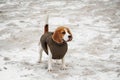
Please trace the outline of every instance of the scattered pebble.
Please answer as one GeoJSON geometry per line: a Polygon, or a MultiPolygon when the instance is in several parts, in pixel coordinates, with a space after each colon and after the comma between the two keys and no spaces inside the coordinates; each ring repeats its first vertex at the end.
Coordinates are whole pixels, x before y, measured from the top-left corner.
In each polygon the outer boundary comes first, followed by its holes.
{"type": "Polygon", "coordinates": [[[3,13],[1,10],[0,13],[3,13]]]}
{"type": "Polygon", "coordinates": [[[1,69],[0,69],[1,72],[3,70],[1,69]]]}
{"type": "Polygon", "coordinates": [[[7,70],[7,67],[2,67],[6,70],[7,70]]]}
{"type": "Polygon", "coordinates": [[[27,48],[22,48],[24,50],[27,48]]]}
{"type": "Polygon", "coordinates": [[[5,62],[6,61],[9,61],[11,59],[8,57],[4,57],[5,62]]]}
{"type": "Polygon", "coordinates": [[[120,77],[120,73],[116,76],[119,77],[120,77]]]}

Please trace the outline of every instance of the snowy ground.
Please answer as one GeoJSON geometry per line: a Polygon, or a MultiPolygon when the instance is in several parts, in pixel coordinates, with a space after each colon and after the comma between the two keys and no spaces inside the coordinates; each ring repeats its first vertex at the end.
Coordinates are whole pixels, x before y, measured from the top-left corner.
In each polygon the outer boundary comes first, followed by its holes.
{"type": "Polygon", "coordinates": [[[120,80],[120,0],[0,0],[0,80],[120,80]],[[50,30],[53,31],[58,26],[63,25],[67,26],[71,29],[74,38],[73,41],[69,42],[69,47],[68,54],[64,57],[66,57],[67,70],[60,70],[61,65],[59,64],[53,63],[53,71],[49,73],[47,70],[47,59],[48,57],[45,53],[43,56],[43,63],[37,63],[39,58],[38,47],[39,39],[43,31],[43,27],[45,20],[46,14],[50,15],[49,23],[50,25],[50,30]]]}

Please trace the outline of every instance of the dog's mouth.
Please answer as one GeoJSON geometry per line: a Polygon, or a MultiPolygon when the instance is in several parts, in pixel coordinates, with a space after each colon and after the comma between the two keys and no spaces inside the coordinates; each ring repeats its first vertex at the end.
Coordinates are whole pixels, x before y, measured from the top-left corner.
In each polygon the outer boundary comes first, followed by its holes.
{"type": "Polygon", "coordinates": [[[71,35],[67,37],[70,38],[65,42],[68,42],[72,40],[72,36],[71,35]]]}
{"type": "Polygon", "coordinates": [[[66,41],[68,42],[72,40],[72,38],[70,38],[66,41]]]}

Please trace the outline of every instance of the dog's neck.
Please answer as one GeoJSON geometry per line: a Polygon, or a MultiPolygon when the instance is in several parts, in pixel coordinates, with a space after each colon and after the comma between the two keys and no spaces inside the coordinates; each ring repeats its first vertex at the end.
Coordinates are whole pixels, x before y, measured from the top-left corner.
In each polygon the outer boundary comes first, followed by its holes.
{"type": "Polygon", "coordinates": [[[62,40],[62,42],[59,42],[55,41],[52,37],[52,41],[56,44],[61,46],[62,45],[66,44],[65,40],[62,40]]]}

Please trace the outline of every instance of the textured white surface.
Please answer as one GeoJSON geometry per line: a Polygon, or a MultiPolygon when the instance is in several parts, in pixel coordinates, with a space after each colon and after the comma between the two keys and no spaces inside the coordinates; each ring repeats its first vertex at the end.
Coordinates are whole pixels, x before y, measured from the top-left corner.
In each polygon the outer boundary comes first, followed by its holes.
{"type": "Polygon", "coordinates": [[[1,0],[0,3],[0,80],[120,80],[120,13],[120,0],[60,0],[22,0],[1,0]],[[39,59],[38,48],[39,39],[43,32],[43,27],[47,13],[50,16],[49,21],[50,27],[49,25],[50,31],[54,31],[56,27],[64,25],[69,27],[73,35],[73,40],[67,44],[69,44],[68,54],[65,57],[67,67],[67,70],[60,70],[61,65],[57,64],[53,61],[53,71],[49,73],[47,70],[47,63],[48,57],[44,52],[43,57],[43,63],[36,63],[39,59]]]}

